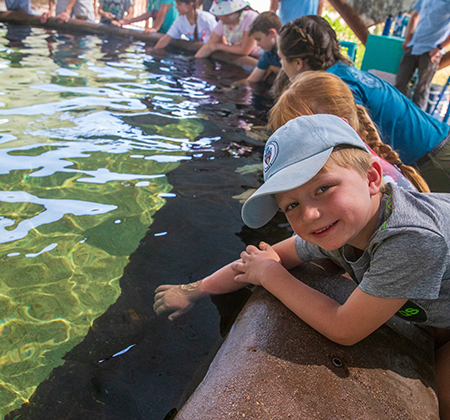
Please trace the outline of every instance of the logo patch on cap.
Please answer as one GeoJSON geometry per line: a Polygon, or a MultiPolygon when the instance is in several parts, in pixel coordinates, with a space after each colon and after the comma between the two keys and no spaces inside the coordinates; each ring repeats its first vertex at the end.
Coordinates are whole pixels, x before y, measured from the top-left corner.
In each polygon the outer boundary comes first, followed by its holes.
{"type": "Polygon", "coordinates": [[[273,141],[268,144],[267,144],[264,152],[263,167],[264,172],[267,172],[273,164],[278,155],[279,147],[277,143],[278,142],[273,141]]]}

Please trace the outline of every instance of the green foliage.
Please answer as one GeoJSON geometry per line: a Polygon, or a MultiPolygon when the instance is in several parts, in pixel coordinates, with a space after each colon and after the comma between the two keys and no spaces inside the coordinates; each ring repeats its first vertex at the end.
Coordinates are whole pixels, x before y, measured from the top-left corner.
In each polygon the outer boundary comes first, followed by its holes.
{"type": "Polygon", "coordinates": [[[352,42],[357,44],[357,49],[355,61],[355,66],[360,69],[365,50],[365,47],[346,23],[334,9],[330,8],[328,9],[324,9],[322,15],[329,23],[335,31],[337,35],[338,41],[345,41],[352,42]]]}

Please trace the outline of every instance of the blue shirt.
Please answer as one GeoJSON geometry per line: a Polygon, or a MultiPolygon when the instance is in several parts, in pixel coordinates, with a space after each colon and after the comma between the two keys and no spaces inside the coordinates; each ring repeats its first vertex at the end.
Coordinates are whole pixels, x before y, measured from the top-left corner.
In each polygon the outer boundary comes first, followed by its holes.
{"type": "Polygon", "coordinates": [[[411,165],[435,147],[448,135],[450,128],[447,124],[441,122],[423,111],[393,86],[387,82],[367,72],[359,70],[354,67],[338,62],[326,71],[336,75],[346,83],[353,93],[355,102],[367,108],[370,116],[379,130],[383,142],[390,145],[394,150],[398,152],[403,163],[411,165]]]}
{"type": "Polygon", "coordinates": [[[279,3],[279,15],[282,25],[296,18],[306,15],[316,15],[318,10],[319,0],[281,0],[279,3]]]}
{"type": "Polygon", "coordinates": [[[277,49],[276,47],[271,50],[267,52],[263,52],[265,53],[259,58],[257,65],[258,68],[262,70],[266,70],[271,66],[281,67],[280,59],[277,53],[277,49]]]}
{"type": "Polygon", "coordinates": [[[450,33],[450,0],[420,0],[412,7],[419,15],[419,19],[411,41],[407,46],[412,46],[411,54],[418,55],[428,52],[435,48],[447,38],[450,33]]]}
{"type": "Polygon", "coordinates": [[[176,8],[176,0],[148,0],[147,11],[151,12],[155,11],[159,11],[162,5],[171,5],[170,9],[166,12],[165,18],[158,32],[165,34],[169,29],[172,24],[179,15],[178,11],[176,8]]]}

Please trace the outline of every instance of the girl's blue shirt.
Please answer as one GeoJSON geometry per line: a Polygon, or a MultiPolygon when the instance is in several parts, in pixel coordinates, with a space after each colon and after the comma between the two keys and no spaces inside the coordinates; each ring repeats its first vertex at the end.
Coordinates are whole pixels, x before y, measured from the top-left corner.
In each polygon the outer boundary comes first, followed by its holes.
{"type": "Polygon", "coordinates": [[[436,147],[449,133],[450,127],[423,111],[393,86],[387,82],[370,73],[359,70],[342,62],[338,62],[326,71],[336,75],[348,85],[352,92],[356,103],[364,106],[368,111],[370,116],[380,132],[382,141],[390,146],[399,153],[402,162],[408,165],[412,164],[436,147]]]}

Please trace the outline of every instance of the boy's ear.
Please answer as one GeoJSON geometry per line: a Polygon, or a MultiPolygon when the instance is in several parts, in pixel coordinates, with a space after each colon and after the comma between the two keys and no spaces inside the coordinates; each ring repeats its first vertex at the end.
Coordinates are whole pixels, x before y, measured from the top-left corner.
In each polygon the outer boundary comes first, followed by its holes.
{"type": "Polygon", "coordinates": [[[378,161],[374,160],[372,160],[372,164],[371,168],[369,168],[367,176],[368,180],[369,192],[370,190],[371,195],[375,195],[379,192],[381,187],[383,184],[383,180],[382,169],[381,165],[378,161]]]}
{"type": "Polygon", "coordinates": [[[275,28],[270,28],[268,32],[268,35],[274,38],[277,38],[278,33],[275,28]]]}

